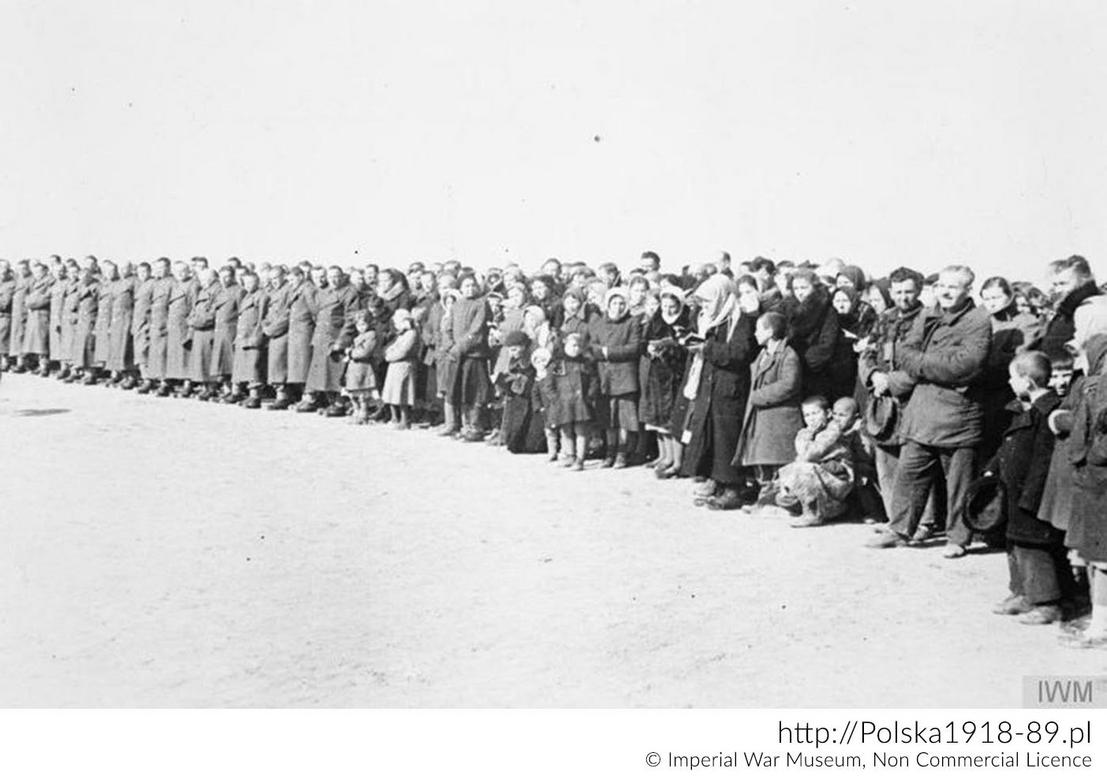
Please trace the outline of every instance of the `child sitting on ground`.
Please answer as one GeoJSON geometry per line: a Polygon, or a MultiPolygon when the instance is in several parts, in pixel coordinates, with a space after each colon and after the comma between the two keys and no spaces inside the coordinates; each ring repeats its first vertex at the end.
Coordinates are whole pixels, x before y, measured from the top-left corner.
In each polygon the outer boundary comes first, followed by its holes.
{"type": "Polygon", "coordinates": [[[347,363],[345,375],[345,387],[353,403],[354,411],[349,423],[359,425],[369,424],[370,419],[370,401],[380,401],[373,364],[378,354],[378,337],[374,319],[366,311],[360,311],[355,318],[355,328],[357,333],[352,344],[347,350],[347,363]]]}
{"type": "Polygon", "coordinates": [[[860,412],[858,404],[853,398],[843,397],[835,402],[832,411],[832,417],[839,427],[844,441],[848,446],[853,459],[854,471],[854,486],[853,491],[847,500],[847,504],[856,508],[865,524],[876,524],[888,521],[883,502],[878,490],[873,442],[863,435],[861,429],[860,412]]]}
{"type": "Polygon", "coordinates": [[[801,408],[805,426],[795,437],[796,460],[781,468],[779,474],[780,491],[777,497],[778,505],[800,515],[791,525],[795,527],[816,526],[843,513],[846,508],[845,500],[853,489],[854,479],[852,456],[837,422],[831,418],[828,401],[823,396],[813,396],[804,401],[801,408]]]}

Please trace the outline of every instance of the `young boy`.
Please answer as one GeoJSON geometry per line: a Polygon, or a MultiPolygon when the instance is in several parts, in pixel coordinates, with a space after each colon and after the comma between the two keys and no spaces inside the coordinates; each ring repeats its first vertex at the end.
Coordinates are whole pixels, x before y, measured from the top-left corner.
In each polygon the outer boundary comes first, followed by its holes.
{"type": "Polygon", "coordinates": [[[865,524],[878,524],[887,520],[883,503],[877,487],[874,447],[872,441],[862,435],[859,405],[853,398],[844,397],[835,402],[832,411],[832,417],[843,434],[843,440],[848,446],[853,459],[855,479],[854,488],[847,502],[856,506],[865,524]]]}
{"type": "Polygon", "coordinates": [[[1019,615],[1023,624],[1049,624],[1062,619],[1061,601],[1071,595],[1071,574],[1064,545],[1064,533],[1041,519],[1038,513],[1054,447],[1054,435],[1048,427],[1048,418],[1061,402],[1050,387],[1051,365],[1045,353],[1030,351],[1017,356],[1009,365],[1009,385],[1018,398],[1008,406],[1015,415],[1005,432],[1000,447],[984,471],[984,476],[997,475],[1006,491],[1007,507],[1007,541],[1010,595],[993,610],[998,614],[1019,615]]]}
{"type": "Polygon", "coordinates": [[[846,508],[845,500],[854,487],[854,474],[852,456],[837,422],[831,418],[828,401],[823,396],[814,396],[804,400],[801,411],[806,425],[795,437],[796,461],[782,467],[779,474],[780,489],[776,504],[791,511],[801,511],[799,518],[792,522],[792,527],[807,527],[820,525],[825,521],[841,514],[846,508]]]}

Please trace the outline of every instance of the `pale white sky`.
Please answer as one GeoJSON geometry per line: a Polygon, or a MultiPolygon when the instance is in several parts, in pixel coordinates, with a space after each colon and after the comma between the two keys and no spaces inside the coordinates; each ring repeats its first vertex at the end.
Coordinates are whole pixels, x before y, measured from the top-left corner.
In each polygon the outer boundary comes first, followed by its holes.
{"type": "Polygon", "coordinates": [[[736,256],[822,260],[834,254],[878,272],[903,263],[930,270],[950,261],[968,261],[981,271],[1039,278],[1047,260],[1080,251],[1107,272],[1107,159],[1104,142],[1107,105],[1107,3],[1097,2],[569,2],[26,2],[3,0],[0,20],[0,257],[95,254],[117,258],[234,254],[260,260],[374,261],[391,264],[455,257],[478,266],[516,260],[531,268],[547,256],[630,265],[646,247],[660,252],[667,267],[710,258],[723,247],[736,256]]]}

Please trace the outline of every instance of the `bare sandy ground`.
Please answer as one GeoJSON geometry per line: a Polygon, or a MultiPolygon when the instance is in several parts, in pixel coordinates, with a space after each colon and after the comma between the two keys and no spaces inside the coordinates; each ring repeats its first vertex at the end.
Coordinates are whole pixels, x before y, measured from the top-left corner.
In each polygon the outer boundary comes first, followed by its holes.
{"type": "Polygon", "coordinates": [[[567,471],[547,465],[543,456],[513,456],[480,444],[460,444],[425,433],[354,427],[312,415],[258,411],[5,375],[0,385],[0,704],[56,706],[1018,706],[1023,675],[1107,673],[1107,655],[1058,647],[1056,629],[1027,627],[988,611],[1007,592],[1003,555],[978,555],[945,562],[937,549],[876,551],[860,546],[872,533],[858,524],[794,530],[781,520],[693,508],[688,481],[659,482],[643,469],[567,471]]]}

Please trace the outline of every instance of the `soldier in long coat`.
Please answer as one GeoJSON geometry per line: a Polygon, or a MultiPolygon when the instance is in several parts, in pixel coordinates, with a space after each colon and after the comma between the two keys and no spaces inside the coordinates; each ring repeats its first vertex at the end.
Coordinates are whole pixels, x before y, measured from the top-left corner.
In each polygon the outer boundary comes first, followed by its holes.
{"type": "Polygon", "coordinates": [[[247,271],[242,275],[241,296],[237,305],[238,317],[235,332],[232,380],[233,392],[226,398],[226,402],[242,402],[245,408],[257,409],[261,407],[260,393],[265,381],[265,338],[262,325],[265,317],[268,300],[268,293],[259,287],[259,277],[253,272],[247,271]],[[243,400],[244,387],[249,395],[243,400]]]}
{"type": "Polygon", "coordinates": [[[148,334],[149,336],[146,377],[150,382],[139,388],[140,393],[147,393],[153,389],[153,381],[158,383],[158,395],[163,396],[169,395],[169,388],[166,382],[168,343],[168,306],[169,296],[175,281],[169,272],[170,266],[168,259],[160,258],[154,264],[150,298],[148,334]]]}
{"type": "Polygon", "coordinates": [[[292,281],[285,281],[286,272],[284,266],[274,266],[271,271],[271,278],[264,315],[261,326],[266,345],[266,374],[268,383],[272,385],[276,393],[276,399],[270,407],[271,410],[283,410],[288,408],[291,403],[286,387],[288,379],[288,349],[290,322],[290,307],[293,290],[303,282],[302,272],[295,266],[292,281]]]}
{"type": "MultiPolygon", "coordinates": [[[[302,389],[307,379],[313,353],[312,340],[314,332],[316,307],[315,301],[320,289],[303,279],[297,285],[296,274],[294,271],[290,282],[292,289],[289,295],[289,322],[287,348],[288,355],[286,384],[302,389]]],[[[309,406],[307,410],[314,410],[314,406],[309,406]]],[[[309,399],[302,402],[309,403],[309,399]]]]}
{"type": "Polygon", "coordinates": [[[97,368],[106,368],[110,351],[110,340],[112,309],[112,300],[115,283],[118,279],[118,272],[116,264],[112,261],[106,259],[100,263],[100,278],[97,323],[95,333],[95,349],[94,358],[97,368]]]}
{"type": "Polygon", "coordinates": [[[22,352],[25,364],[35,363],[39,373],[44,375],[48,372],[51,290],[55,281],[44,263],[36,261],[32,266],[32,278],[25,297],[26,314],[22,352]]]}
{"type": "Polygon", "coordinates": [[[211,362],[214,339],[214,332],[216,313],[216,302],[221,286],[214,270],[206,267],[200,270],[197,277],[199,285],[187,322],[191,341],[188,356],[188,379],[202,388],[197,398],[207,400],[212,397],[216,379],[211,375],[211,362]]]}
{"type": "Polygon", "coordinates": [[[9,262],[5,259],[0,259],[0,371],[7,370],[11,363],[9,358],[10,350],[11,317],[12,301],[16,284],[9,262]]]}
{"type": "Polygon", "coordinates": [[[197,281],[193,278],[190,267],[182,262],[174,264],[173,277],[168,293],[166,325],[166,353],[165,380],[158,394],[165,397],[177,381],[184,381],[179,392],[184,396],[189,396],[192,391],[192,385],[190,380],[191,332],[188,321],[196,299],[198,288],[197,281]]]}
{"type": "Polygon", "coordinates": [[[229,383],[233,372],[234,362],[235,342],[240,300],[243,294],[243,290],[236,280],[234,268],[228,265],[221,268],[219,273],[221,286],[215,297],[215,317],[214,334],[209,372],[213,380],[225,385],[224,394],[230,395],[229,383]]]}
{"type": "Polygon", "coordinates": [[[14,362],[13,372],[25,372],[25,365],[21,354],[23,347],[25,331],[26,311],[26,296],[31,283],[31,277],[29,261],[24,259],[17,264],[14,273],[15,284],[11,301],[11,320],[9,346],[9,355],[14,362]]]}
{"type": "Polygon", "coordinates": [[[82,283],[82,273],[78,264],[70,267],[69,279],[65,291],[61,319],[61,336],[62,348],[64,355],[62,371],[58,377],[62,380],[68,382],[75,380],[79,372],[75,342],[75,335],[80,299],[80,294],[82,283]]]}
{"type": "Polygon", "coordinates": [[[107,367],[112,373],[112,383],[121,383],[122,388],[127,389],[133,388],[135,384],[133,354],[133,341],[131,333],[133,322],[135,292],[137,283],[131,262],[124,262],[121,266],[119,279],[114,282],[111,303],[111,323],[109,333],[109,346],[107,367]]]}
{"type": "Polygon", "coordinates": [[[54,271],[54,282],[51,288],[49,336],[49,361],[46,367],[55,364],[62,368],[67,359],[67,355],[63,332],[65,300],[71,281],[68,264],[58,263],[54,271]]]}
{"type": "Polygon", "coordinates": [[[76,375],[69,377],[68,381],[82,380],[84,384],[91,385],[96,383],[95,332],[98,315],[99,295],[99,283],[96,276],[96,261],[90,257],[82,260],[80,272],[80,282],[75,294],[77,303],[75,323],[73,329],[72,352],[74,367],[79,371],[76,375]]]}
{"type": "Polygon", "coordinates": [[[355,333],[354,316],[357,310],[357,292],[349,284],[344,272],[340,267],[332,266],[327,271],[328,286],[320,291],[316,300],[316,321],[312,341],[312,359],[305,388],[311,397],[302,404],[327,405],[327,415],[344,416],[347,410],[337,400],[337,394],[340,390],[345,366],[342,353],[352,343],[355,333]]]}

